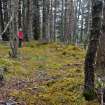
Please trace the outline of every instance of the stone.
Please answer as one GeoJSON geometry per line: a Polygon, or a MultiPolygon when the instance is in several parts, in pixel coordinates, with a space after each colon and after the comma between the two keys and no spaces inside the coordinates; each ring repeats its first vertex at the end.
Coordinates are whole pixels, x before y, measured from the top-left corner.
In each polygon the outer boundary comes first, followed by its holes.
{"type": "Polygon", "coordinates": [[[6,101],[5,104],[6,105],[16,105],[16,102],[10,99],[6,101]]]}

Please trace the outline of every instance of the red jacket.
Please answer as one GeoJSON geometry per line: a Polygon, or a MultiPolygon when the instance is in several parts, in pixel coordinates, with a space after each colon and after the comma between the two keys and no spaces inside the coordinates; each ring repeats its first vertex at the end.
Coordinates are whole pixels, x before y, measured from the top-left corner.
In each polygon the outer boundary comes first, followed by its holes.
{"type": "Polygon", "coordinates": [[[20,31],[18,33],[18,38],[23,40],[23,33],[24,32],[20,31]]]}

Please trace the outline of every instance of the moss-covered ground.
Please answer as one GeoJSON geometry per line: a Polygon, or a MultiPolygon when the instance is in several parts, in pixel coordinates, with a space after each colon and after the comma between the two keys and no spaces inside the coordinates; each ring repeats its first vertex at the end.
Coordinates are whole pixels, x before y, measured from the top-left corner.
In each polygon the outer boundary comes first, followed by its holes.
{"type": "Polygon", "coordinates": [[[82,95],[84,78],[83,64],[84,60],[85,52],[84,50],[72,45],[64,45],[55,43],[51,44],[43,44],[45,45],[35,42],[31,42],[26,44],[26,47],[20,48],[19,51],[19,55],[17,59],[15,59],[9,58],[8,54],[9,48],[7,45],[0,45],[0,67],[7,67],[8,71],[4,74],[5,80],[4,79],[4,84],[0,89],[0,100],[6,100],[10,99],[14,100],[20,104],[18,105],[99,105],[97,101],[87,102],[82,95]]]}

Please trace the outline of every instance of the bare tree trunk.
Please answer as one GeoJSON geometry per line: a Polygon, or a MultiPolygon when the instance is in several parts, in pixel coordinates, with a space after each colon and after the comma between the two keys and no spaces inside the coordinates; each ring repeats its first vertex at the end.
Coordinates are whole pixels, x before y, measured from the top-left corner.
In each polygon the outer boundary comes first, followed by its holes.
{"type": "Polygon", "coordinates": [[[50,0],[50,12],[49,10],[50,14],[49,12],[50,17],[49,15],[50,27],[49,25],[50,29],[50,34],[49,32],[50,36],[50,42],[53,42],[53,2],[54,1],[50,0]]]}
{"type": "MultiPolygon", "coordinates": [[[[104,76],[105,74],[105,4],[104,2],[103,15],[103,22],[102,20],[103,25],[102,23],[103,27],[102,34],[99,40],[99,45],[97,53],[96,64],[97,71],[99,75],[100,74],[102,76],[104,76]]],[[[105,0],[104,1],[105,3],[105,0]]]]}
{"type": "Polygon", "coordinates": [[[43,34],[42,32],[43,36],[42,34],[42,40],[46,42],[48,42],[47,30],[48,22],[48,1],[47,0],[43,0],[43,29],[42,27],[43,34]]]}
{"type": "Polygon", "coordinates": [[[11,9],[10,13],[12,13],[9,15],[13,16],[13,19],[11,23],[11,27],[9,28],[11,28],[10,35],[10,42],[11,52],[9,52],[9,55],[14,58],[17,58],[17,53],[18,55],[17,50],[17,32],[18,26],[17,22],[18,24],[17,20],[18,22],[17,16],[18,18],[17,9],[18,2],[14,0],[11,0],[10,3],[10,11],[11,9]]]}
{"type": "Polygon", "coordinates": [[[31,1],[29,0],[24,0],[23,3],[23,15],[22,13],[23,17],[23,27],[24,37],[25,41],[29,41],[29,27],[31,27],[30,24],[30,18],[31,20],[30,16],[31,18],[30,13],[30,9],[31,1]]]}
{"type": "Polygon", "coordinates": [[[19,0],[18,3],[18,29],[21,28],[22,28],[22,15],[21,10],[22,12],[21,4],[22,6],[22,0],[19,0]]]}
{"type": "Polygon", "coordinates": [[[61,33],[60,37],[60,41],[63,42],[64,42],[64,0],[61,0],[62,3],[60,4],[62,5],[61,10],[62,10],[61,15],[61,22],[60,31],[61,29],[60,33],[61,33]]]}
{"type": "Polygon", "coordinates": [[[1,31],[2,33],[4,30],[4,24],[3,13],[2,8],[3,10],[2,3],[3,5],[2,0],[0,0],[0,19],[1,31]]]}
{"type": "Polygon", "coordinates": [[[94,87],[95,89],[94,82],[94,70],[95,60],[97,49],[98,44],[101,33],[100,33],[102,26],[101,24],[102,20],[101,22],[102,18],[101,20],[102,10],[102,1],[97,0],[93,0],[95,1],[92,1],[92,25],[90,37],[90,41],[87,52],[85,60],[85,78],[84,91],[84,95],[87,100],[91,100],[94,99],[94,94],[95,96],[94,91],[94,87]]]}
{"type": "Polygon", "coordinates": [[[72,0],[68,0],[66,1],[65,2],[65,9],[66,7],[65,14],[65,25],[64,29],[65,41],[66,44],[70,44],[70,43],[72,39],[71,40],[74,29],[74,8],[73,1],[72,0]]]}
{"type": "Polygon", "coordinates": [[[33,0],[33,14],[32,18],[33,22],[32,24],[33,28],[33,34],[34,40],[38,40],[40,37],[40,13],[39,0],[33,0]]]}
{"type": "Polygon", "coordinates": [[[56,25],[57,13],[57,0],[54,0],[54,21],[53,25],[54,23],[54,28],[53,37],[54,43],[56,40],[56,25]]]}
{"type": "MultiPolygon", "coordinates": [[[[3,0],[3,14],[4,20],[3,18],[4,22],[3,20],[4,24],[4,28],[8,22],[8,11],[7,4],[8,6],[7,0],[3,0]]],[[[2,36],[3,41],[9,41],[9,29],[7,29],[7,30],[2,36]]]]}

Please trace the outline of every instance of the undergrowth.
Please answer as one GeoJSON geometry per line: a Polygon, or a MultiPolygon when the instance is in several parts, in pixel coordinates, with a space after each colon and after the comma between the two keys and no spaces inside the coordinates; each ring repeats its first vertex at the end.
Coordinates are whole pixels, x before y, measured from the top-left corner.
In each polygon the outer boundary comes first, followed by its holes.
{"type": "Polygon", "coordinates": [[[27,105],[98,105],[97,101],[87,102],[85,100],[83,96],[82,95],[83,87],[84,79],[83,81],[84,76],[83,65],[85,53],[86,52],[82,49],[73,45],[65,45],[54,43],[44,44],[46,45],[41,44],[37,42],[29,42],[31,43],[26,43],[26,47],[19,49],[19,57],[16,59],[12,59],[8,57],[8,52],[10,49],[6,47],[4,46],[6,45],[0,45],[0,66],[5,66],[8,68],[8,72],[5,75],[6,84],[3,88],[8,88],[9,86],[8,98],[13,98],[17,102],[24,103],[27,105]]]}

